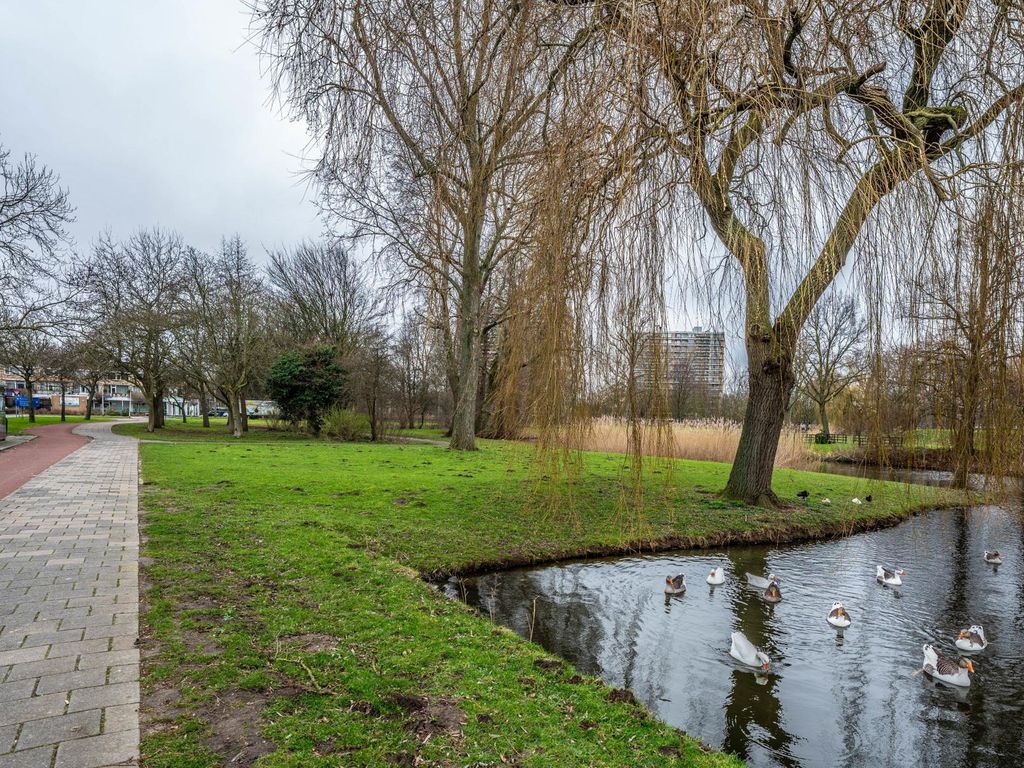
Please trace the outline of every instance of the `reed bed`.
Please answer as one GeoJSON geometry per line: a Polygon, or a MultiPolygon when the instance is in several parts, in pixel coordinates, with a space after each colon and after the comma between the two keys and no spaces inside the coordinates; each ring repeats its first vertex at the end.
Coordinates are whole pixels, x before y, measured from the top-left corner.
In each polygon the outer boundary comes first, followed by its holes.
{"type": "MultiPolygon", "coordinates": [[[[642,439],[643,455],[732,463],[739,441],[741,424],[726,420],[707,419],[703,420],[668,421],[657,424],[644,425],[642,439]]],[[[629,438],[629,427],[625,420],[598,417],[583,434],[581,447],[585,450],[624,453],[628,452],[629,438]]],[[[782,433],[774,466],[798,469],[815,469],[822,459],[809,450],[800,431],[786,428],[782,433]]]]}

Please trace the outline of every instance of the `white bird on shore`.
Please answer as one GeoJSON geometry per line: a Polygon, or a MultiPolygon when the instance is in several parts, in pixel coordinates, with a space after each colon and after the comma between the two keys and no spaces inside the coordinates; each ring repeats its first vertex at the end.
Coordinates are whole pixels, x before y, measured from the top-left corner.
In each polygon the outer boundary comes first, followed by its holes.
{"type": "Polygon", "coordinates": [[[902,582],[901,577],[907,573],[904,569],[888,569],[878,564],[876,572],[876,580],[888,586],[901,586],[902,582]]]}
{"type": "Polygon", "coordinates": [[[831,505],[831,502],[832,503],[830,499],[826,497],[825,497],[820,500],[820,504],[827,505],[831,505]]]}
{"type": "Polygon", "coordinates": [[[848,628],[852,624],[852,620],[841,602],[837,601],[832,604],[832,607],[827,616],[827,622],[834,627],[842,629],[848,628]]]}
{"type": "Polygon", "coordinates": [[[988,643],[982,625],[972,625],[971,627],[960,631],[955,642],[956,647],[963,651],[982,651],[987,647],[988,643]]]}
{"type": "Polygon", "coordinates": [[[679,574],[673,577],[666,577],[665,595],[676,595],[684,593],[686,589],[685,580],[685,575],[679,574]]]}
{"type": "Polygon", "coordinates": [[[708,584],[714,586],[724,584],[726,577],[724,568],[720,566],[711,570],[706,579],[708,584]]]}
{"type": "Polygon", "coordinates": [[[767,672],[771,662],[769,656],[763,651],[752,644],[741,631],[731,633],[731,647],[728,654],[741,663],[751,667],[760,668],[767,672]]]}
{"type": "Polygon", "coordinates": [[[991,552],[986,550],[984,553],[984,559],[986,563],[993,565],[1000,565],[1003,561],[1001,557],[1001,553],[997,550],[991,552]]]}
{"type": "Polygon", "coordinates": [[[851,501],[852,504],[857,505],[861,505],[862,503],[860,499],[856,497],[854,497],[851,501]]]}
{"type": "Polygon", "coordinates": [[[932,645],[926,644],[923,646],[924,660],[922,669],[926,674],[935,679],[948,684],[961,687],[970,687],[970,674],[974,672],[973,663],[968,659],[960,659],[956,661],[938,654],[932,645]]]}

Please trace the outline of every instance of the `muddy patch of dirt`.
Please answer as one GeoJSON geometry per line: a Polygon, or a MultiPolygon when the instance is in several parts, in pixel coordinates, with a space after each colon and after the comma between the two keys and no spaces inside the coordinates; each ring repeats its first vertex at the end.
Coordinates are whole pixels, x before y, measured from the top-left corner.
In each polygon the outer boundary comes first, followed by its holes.
{"type": "Polygon", "coordinates": [[[637,701],[634,695],[631,691],[624,689],[615,689],[610,692],[608,699],[609,701],[614,702],[630,704],[637,704],[637,701]]]}
{"type": "Polygon", "coordinates": [[[245,767],[251,765],[262,756],[273,753],[276,749],[276,744],[260,735],[260,731],[263,724],[263,712],[270,701],[282,697],[291,697],[302,693],[301,688],[285,687],[264,692],[248,691],[231,691],[222,695],[201,710],[198,714],[209,726],[211,732],[205,741],[207,747],[222,758],[225,765],[245,767]]]}
{"type": "Polygon", "coordinates": [[[406,712],[409,718],[411,728],[422,743],[435,736],[442,734],[461,736],[463,727],[467,721],[467,715],[451,701],[443,698],[430,699],[413,695],[400,693],[391,698],[391,702],[406,712]]]}

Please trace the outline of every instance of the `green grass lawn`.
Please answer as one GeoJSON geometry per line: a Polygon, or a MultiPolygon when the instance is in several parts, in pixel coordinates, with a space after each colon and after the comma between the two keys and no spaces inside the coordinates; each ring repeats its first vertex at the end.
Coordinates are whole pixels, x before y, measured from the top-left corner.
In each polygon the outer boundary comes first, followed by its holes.
{"type": "Polygon", "coordinates": [[[394,430],[394,434],[405,437],[411,437],[438,440],[446,440],[446,429],[434,427],[423,427],[425,428],[399,429],[394,430]]]}
{"type": "Polygon", "coordinates": [[[307,443],[214,443],[143,444],[144,609],[143,613],[144,715],[150,719],[143,742],[144,763],[152,768],[207,768],[263,753],[259,766],[520,766],[524,767],[732,765],[736,762],[655,721],[640,706],[616,700],[610,688],[552,660],[543,650],[441,595],[418,575],[471,571],[506,561],[527,562],[635,546],[778,538],[795,532],[848,530],[941,501],[941,490],[779,470],[775,489],[786,499],[806,487],[815,502],[784,511],[750,508],[717,498],[729,467],[703,462],[653,462],[642,486],[643,515],[624,497],[625,463],[622,455],[588,454],[575,481],[545,482],[527,447],[486,442],[482,451],[466,455],[431,445],[307,443]],[[876,501],[856,507],[848,499],[868,492],[876,501]],[[831,496],[831,507],[816,501],[831,496]]]}
{"type": "Polygon", "coordinates": [[[270,441],[310,441],[312,437],[286,428],[271,429],[264,420],[250,419],[249,430],[240,438],[236,438],[228,431],[226,417],[210,417],[210,428],[203,427],[201,417],[191,417],[184,423],[179,419],[166,419],[165,427],[152,433],[146,432],[146,422],[135,422],[116,425],[112,428],[115,433],[145,439],[182,442],[195,441],[265,442],[270,441]]]}
{"type": "MultiPolygon", "coordinates": [[[[60,415],[47,415],[37,414],[35,423],[30,423],[27,416],[7,416],[7,430],[9,435],[20,435],[25,429],[33,427],[42,426],[47,424],[60,423],[60,415]]],[[[85,421],[84,416],[78,416],[68,415],[65,421],[70,422],[80,423],[85,421]]],[[[116,417],[94,415],[91,421],[106,421],[111,420],[116,417]]]]}

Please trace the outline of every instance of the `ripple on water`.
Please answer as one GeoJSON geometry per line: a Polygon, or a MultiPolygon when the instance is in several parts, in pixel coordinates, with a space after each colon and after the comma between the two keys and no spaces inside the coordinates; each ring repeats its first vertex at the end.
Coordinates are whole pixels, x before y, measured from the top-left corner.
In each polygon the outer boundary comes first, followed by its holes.
{"type": "Polygon", "coordinates": [[[719,553],[681,553],[571,563],[499,573],[468,580],[449,590],[499,621],[573,662],[584,672],[599,674],[612,685],[629,687],[659,718],[740,756],[755,766],[1012,765],[1024,749],[1024,638],[1021,523],[1017,516],[999,508],[983,507],[962,512],[929,512],[893,528],[834,541],[777,547],[738,547],[719,553]],[[953,656],[955,632],[974,623],[984,624],[992,644],[974,659],[979,669],[969,690],[949,688],[917,674],[926,642],[953,656]],[[739,629],[773,658],[772,673],[764,677],[742,667],[728,655],[730,633],[739,629]],[[773,607],[743,581],[745,572],[779,574],[784,600],[773,607]],[[902,588],[881,587],[873,577],[878,563],[907,569],[902,588]],[[853,617],[853,626],[839,633],[824,620],[834,600],[841,600],[853,617]],[[685,573],[688,589],[683,596],[665,599],[664,576],[685,573]],[[1006,561],[997,572],[982,562],[983,550],[1000,548],[1006,561]],[[727,583],[714,588],[704,583],[709,570],[720,565],[726,567],[727,583]]]}

